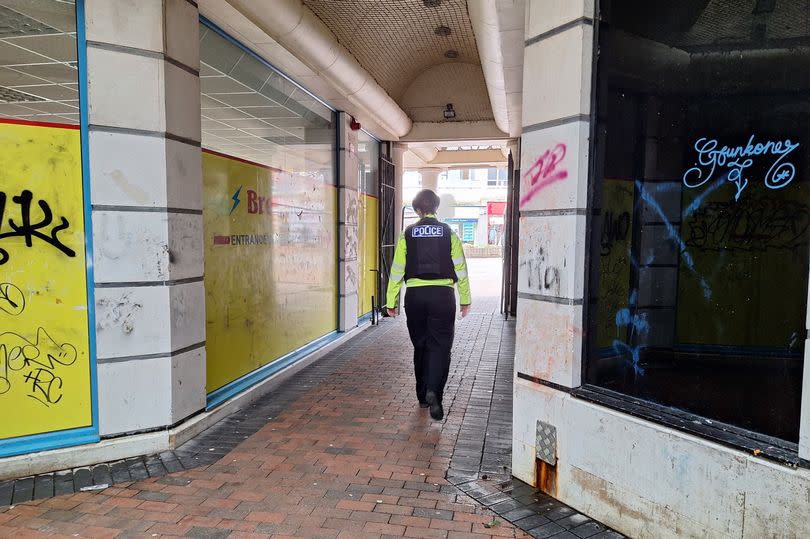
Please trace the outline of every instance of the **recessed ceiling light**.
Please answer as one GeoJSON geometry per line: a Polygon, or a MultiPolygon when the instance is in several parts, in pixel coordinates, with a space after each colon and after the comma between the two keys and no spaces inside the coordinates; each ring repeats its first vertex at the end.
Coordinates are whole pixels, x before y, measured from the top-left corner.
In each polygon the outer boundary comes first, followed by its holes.
{"type": "Polygon", "coordinates": [[[440,3],[441,5],[441,0],[423,0],[423,4],[427,7],[430,8],[434,8],[439,7],[440,3]]]}
{"type": "Polygon", "coordinates": [[[444,54],[445,57],[452,59],[458,58],[459,54],[458,50],[454,50],[450,49],[452,50],[447,50],[444,54]]]}
{"type": "Polygon", "coordinates": [[[452,32],[450,28],[446,26],[442,25],[437,27],[436,26],[435,33],[436,35],[443,36],[449,36],[452,32]]]}

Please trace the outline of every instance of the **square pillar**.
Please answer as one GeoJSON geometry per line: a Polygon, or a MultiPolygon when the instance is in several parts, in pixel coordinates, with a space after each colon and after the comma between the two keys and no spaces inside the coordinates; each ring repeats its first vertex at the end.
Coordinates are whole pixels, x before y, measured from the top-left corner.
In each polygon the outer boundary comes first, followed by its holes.
{"type": "Polygon", "coordinates": [[[338,199],[339,203],[339,314],[339,331],[346,332],[357,326],[359,270],[358,259],[358,228],[360,163],[358,155],[358,131],[352,130],[350,126],[351,117],[341,111],[338,118],[339,154],[338,199]]]}
{"type": "Polygon", "coordinates": [[[100,432],[104,436],[169,426],[205,408],[205,313],[203,277],[203,240],[198,15],[196,4],[185,0],[86,0],[90,176],[92,185],[94,255],[99,391],[100,432]]]}
{"type": "Polygon", "coordinates": [[[523,82],[523,133],[520,146],[520,172],[517,331],[515,367],[516,384],[522,389],[515,392],[513,440],[513,473],[522,480],[535,484],[536,421],[554,422],[549,410],[535,408],[522,397],[535,393],[581,386],[582,348],[585,325],[583,313],[586,247],[587,194],[588,188],[591,85],[593,33],[593,2],[589,0],[527,0],[523,82]]]}

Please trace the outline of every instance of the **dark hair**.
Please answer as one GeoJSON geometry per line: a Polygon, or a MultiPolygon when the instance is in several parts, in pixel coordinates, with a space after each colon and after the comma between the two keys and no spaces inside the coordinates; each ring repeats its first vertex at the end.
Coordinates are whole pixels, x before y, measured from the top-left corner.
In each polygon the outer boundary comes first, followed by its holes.
{"type": "Polygon", "coordinates": [[[440,198],[435,192],[429,189],[425,189],[418,193],[413,200],[412,205],[415,211],[425,214],[434,214],[440,205],[440,198]]]}

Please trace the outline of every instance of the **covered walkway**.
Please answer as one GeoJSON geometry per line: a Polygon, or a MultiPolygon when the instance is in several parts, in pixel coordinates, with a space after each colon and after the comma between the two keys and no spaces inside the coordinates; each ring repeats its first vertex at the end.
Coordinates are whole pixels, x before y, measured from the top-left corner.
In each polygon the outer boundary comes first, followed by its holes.
{"type": "Polygon", "coordinates": [[[512,373],[515,325],[498,315],[496,260],[474,260],[471,264],[476,297],[474,313],[459,324],[452,368],[445,397],[447,414],[443,422],[435,422],[414,401],[409,339],[403,319],[385,320],[316,363],[295,374],[248,409],[235,414],[173,452],[152,457],[0,484],[0,505],[15,504],[0,509],[0,537],[149,537],[169,535],[193,537],[296,537],[313,538],[416,537],[466,539],[493,537],[620,537],[599,524],[528,487],[510,480],[512,373]],[[103,490],[81,491],[96,484],[114,485],[103,490]]]}

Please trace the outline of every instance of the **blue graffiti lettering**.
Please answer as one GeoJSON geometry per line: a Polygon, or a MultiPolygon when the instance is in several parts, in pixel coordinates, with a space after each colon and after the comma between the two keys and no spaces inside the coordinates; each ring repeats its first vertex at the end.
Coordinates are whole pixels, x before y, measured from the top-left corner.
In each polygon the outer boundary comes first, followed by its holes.
{"type": "Polygon", "coordinates": [[[636,185],[640,195],[640,199],[647,203],[658,215],[665,227],[670,240],[676,244],[681,254],[681,257],[687,268],[693,273],[700,283],[705,299],[710,300],[712,296],[712,292],[705,278],[699,275],[695,267],[694,261],[678,231],[668,218],[663,210],[650,192],[644,189],[643,184],[637,180],[636,185]]]}
{"type": "Polygon", "coordinates": [[[736,188],[735,200],[738,200],[749,183],[744,174],[754,163],[753,157],[770,155],[777,157],[767,172],[764,179],[765,186],[770,189],[781,189],[790,184],[796,176],[796,168],[792,163],[785,161],[786,157],[800,146],[799,142],[794,143],[789,139],[778,141],[755,142],[755,135],[751,135],[745,146],[724,146],[718,149],[719,143],[716,139],[700,138],[693,144],[699,160],[683,174],[683,184],[688,188],[699,188],[712,179],[719,168],[728,168],[727,181],[734,184],[736,188]]]}
{"type": "Polygon", "coordinates": [[[631,360],[631,364],[636,375],[645,375],[645,370],[640,364],[640,354],[644,347],[642,343],[633,345],[631,343],[645,340],[650,330],[650,324],[646,317],[646,313],[642,314],[632,313],[635,308],[638,295],[637,290],[633,290],[628,299],[628,306],[621,309],[616,313],[615,318],[616,330],[618,334],[622,328],[630,328],[630,332],[628,336],[628,343],[618,339],[614,340],[612,344],[614,350],[619,356],[629,355],[631,360]]]}
{"type": "Polygon", "coordinates": [[[713,184],[707,189],[699,193],[685,210],[684,208],[682,219],[685,219],[693,214],[701,207],[703,203],[712,193],[718,189],[727,181],[730,173],[726,172],[717,178],[713,184]]]}

